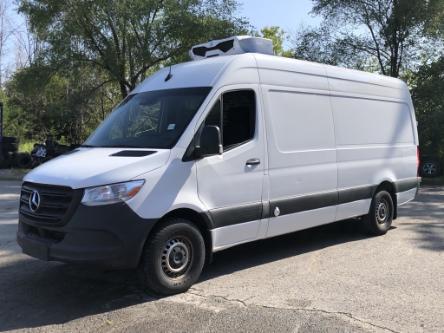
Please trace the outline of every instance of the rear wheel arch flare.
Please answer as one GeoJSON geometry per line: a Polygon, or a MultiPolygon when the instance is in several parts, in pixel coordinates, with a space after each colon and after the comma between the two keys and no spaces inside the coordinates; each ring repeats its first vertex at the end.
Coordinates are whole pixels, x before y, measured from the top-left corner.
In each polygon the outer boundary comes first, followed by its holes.
{"type": "Polygon", "coordinates": [[[390,193],[390,194],[392,198],[394,211],[393,214],[393,219],[397,219],[397,194],[396,187],[393,182],[385,180],[377,186],[373,192],[373,198],[379,191],[384,190],[385,190],[390,193]]]}

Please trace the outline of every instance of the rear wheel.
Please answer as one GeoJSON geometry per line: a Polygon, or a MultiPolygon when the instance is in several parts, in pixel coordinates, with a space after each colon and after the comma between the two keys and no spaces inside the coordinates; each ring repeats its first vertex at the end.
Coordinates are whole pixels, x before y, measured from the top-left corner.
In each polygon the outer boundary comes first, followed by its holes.
{"type": "Polygon", "coordinates": [[[422,176],[427,177],[435,177],[439,176],[440,171],[440,167],[438,162],[434,161],[425,161],[427,162],[423,162],[421,170],[422,172],[422,176]]]}
{"type": "Polygon", "coordinates": [[[375,195],[372,201],[370,211],[368,215],[364,217],[364,222],[367,230],[370,234],[375,235],[384,235],[390,228],[392,224],[394,213],[394,207],[393,200],[389,192],[385,190],[379,190],[375,195]]]}
{"type": "Polygon", "coordinates": [[[141,280],[144,287],[160,295],[169,295],[183,292],[187,290],[198,280],[205,262],[205,245],[204,240],[199,230],[189,220],[178,218],[170,219],[170,220],[153,234],[146,243],[140,265],[141,280]]]}

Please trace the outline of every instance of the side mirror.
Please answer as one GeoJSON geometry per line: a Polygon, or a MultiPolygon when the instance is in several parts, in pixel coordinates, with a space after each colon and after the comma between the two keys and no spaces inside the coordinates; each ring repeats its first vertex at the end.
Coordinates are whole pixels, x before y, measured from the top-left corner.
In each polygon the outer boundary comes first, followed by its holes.
{"type": "Polygon", "coordinates": [[[195,154],[199,157],[211,156],[213,155],[222,154],[223,151],[222,144],[220,129],[218,126],[205,126],[202,130],[200,135],[199,144],[195,148],[195,154]]]}

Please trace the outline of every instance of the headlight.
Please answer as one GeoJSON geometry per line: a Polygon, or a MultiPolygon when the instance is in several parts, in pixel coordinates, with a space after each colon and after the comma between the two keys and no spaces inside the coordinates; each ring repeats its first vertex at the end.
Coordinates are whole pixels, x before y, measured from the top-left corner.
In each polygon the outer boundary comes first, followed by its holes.
{"type": "Polygon", "coordinates": [[[106,205],[126,201],[134,197],[140,190],[144,184],[144,180],[136,180],[127,182],[101,186],[92,188],[86,188],[81,202],[85,205],[89,206],[106,205]]]}

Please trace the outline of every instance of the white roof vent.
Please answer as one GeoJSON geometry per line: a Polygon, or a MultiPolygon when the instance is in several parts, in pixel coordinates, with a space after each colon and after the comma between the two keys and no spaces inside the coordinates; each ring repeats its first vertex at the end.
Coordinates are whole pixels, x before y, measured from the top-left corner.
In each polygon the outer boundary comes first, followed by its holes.
{"type": "Polygon", "coordinates": [[[211,41],[207,43],[197,45],[192,47],[190,51],[190,55],[193,60],[197,60],[216,56],[231,55],[247,53],[259,53],[272,55],[274,54],[272,41],[264,38],[247,36],[235,36],[224,39],[211,41]]]}

